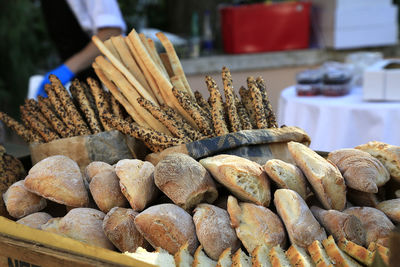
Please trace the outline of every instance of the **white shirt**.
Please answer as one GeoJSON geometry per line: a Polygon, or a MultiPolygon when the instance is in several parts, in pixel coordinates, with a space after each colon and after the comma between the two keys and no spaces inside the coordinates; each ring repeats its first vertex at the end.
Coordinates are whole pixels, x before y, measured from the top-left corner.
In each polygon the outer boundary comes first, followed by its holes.
{"type": "Polygon", "coordinates": [[[106,27],[115,27],[120,28],[124,33],[126,30],[126,25],[123,18],[117,1],[115,0],[67,0],[67,2],[74,14],[82,28],[86,32],[91,36],[97,33],[98,29],[106,27]]]}

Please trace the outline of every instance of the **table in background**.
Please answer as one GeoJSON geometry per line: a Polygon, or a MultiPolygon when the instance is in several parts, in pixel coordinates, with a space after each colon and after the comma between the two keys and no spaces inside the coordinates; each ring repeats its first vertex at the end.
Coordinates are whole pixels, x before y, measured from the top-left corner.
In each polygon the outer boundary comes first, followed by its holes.
{"type": "Polygon", "coordinates": [[[330,151],[342,148],[350,148],[374,140],[400,146],[400,102],[367,102],[362,100],[362,88],[353,88],[349,95],[337,97],[313,96],[297,96],[294,85],[283,90],[280,96],[278,108],[278,121],[279,125],[298,126],[307,132],[311,138],[311,143],[310,147],[315,150],[330,151]]]}

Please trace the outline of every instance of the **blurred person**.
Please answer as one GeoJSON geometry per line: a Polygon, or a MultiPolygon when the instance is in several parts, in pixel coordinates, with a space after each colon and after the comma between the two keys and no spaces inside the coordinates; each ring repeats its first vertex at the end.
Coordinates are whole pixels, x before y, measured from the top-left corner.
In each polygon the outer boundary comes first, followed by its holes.
{"type": "Polygon", "coordinates": [[[64,85],[76,77],[80,80],[86,81],[86,77],[96,77],[91,65],[96,56],[100,55],[100,52],[91,40],[92,35],[96,35],[103,41],[112,36],[120,35],[126,31],[126,25],[123,19],[117,0],[41,0],[41,5],[42,11],[49,34],[63,63],[54,69],[46,73],[42,82],[35,93],[36,98],[38,95],[47,96],[44,90],[44,85],[50,82],[48,78],[50,74],[56,75],[64,85]]]}

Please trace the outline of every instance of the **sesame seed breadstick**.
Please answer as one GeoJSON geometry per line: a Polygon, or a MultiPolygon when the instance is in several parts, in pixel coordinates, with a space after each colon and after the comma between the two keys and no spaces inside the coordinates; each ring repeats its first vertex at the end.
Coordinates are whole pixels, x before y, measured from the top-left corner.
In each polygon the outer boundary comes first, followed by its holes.
{"type": "Polygon", "coordinates": [[[206,76],[206,83],[210,96],[209,100],[211,108],[212,122],[217,136],[221,136],[229,133],[229,131],[224,118],[224,110],[222,98],[216,83],[210,76],[206,76]]]}
{"type": "Polygon", "coordinates": [[[59,98],[65,109],[70,115],[72,119],[75,126],[78,130],[79,135],[86,135],[91,134],[91,133],[86,123],[81,116],[77,110],[71,99],[69,94],[60,81],[56,76],[51,74],[49,77],[49,79],[54,89],[54,90],[59,98]]]}
{"type": "Polygon", "coordinates": [[[241,124],[243,128],[243,130],[249,130],[253,129],[249,116],[246,109],[243,104],[240,100],[236,94],[234,96],[238,115],[241,121],[241,124]]]}
{"type": "Polygon", "coordinates": [[[211,114],[211,107],[205,98],[204,98],[200,92],[196,90],[194,93],[195,98],[197,103],[203,110],[209,114],[211,114]]]}
{"type": "Polygon", "coordinates": [[[40,121],[34,115],[29,109],[24,106],[20,107],[21,116],[29,123],[30,127],[36,131],[45,141],[45,142],[49,142],[54,140],[59,139],[59,138],[58,134],[54,132],[54,131],[47,127],[40,121]]]}
{"type": "Polygon", "coordinates": [[[228,68],[224,66],[222,69],[222,78],[224,87],[225,99],[227,107],[228,111],[227,109],[228,116],[232,130],[232,132],[236,132],[241,130],[242,126],[238,115],[234,96],[234,92],[231,74],[228,68]]]}
{"type": "Polygon", "coordinates": [[[101,131],[105,130],[104,129],[101,123],[100,119],[98,110],[95,102],[94,97],[92,93],[90,88],[89,87],[85,82],[81,82],[81,86],[83,87],[85,95],[89,102],[91,109],[94,111],[96,118],[97,121],[100,122],[99,126],[100,124],[101,131]]]}
{"type": "Polygon", "coordinates": [[[28,121],[25,117],[21,116],[20,117],[20,118],[24,126],[29,132],[30,136],[31,135],[34,142],[45,143],[45,141],[38,132],[31,127],[28,121]]]}
{"type": "Polygon", "coordinates": [[[164,125],[165,125],[172,134],[176,137],[184,140],[186,142],[184,143],[192,142],[192,139],[188,137],[182,127],[179,125],[177,123],[174,119],[164,112],[161,108],[154,105],[149,101],[143,98],[138,98],[138,101],[140,105],[146,109],[157,119],[164,125]]]}
{"type": "Polygon", "coordinates": [[[251,76],[247,78],[248,87],[249,89],[252,102],[253,109],[255,113],[257,128],[260,129],[268,128],[268,124],[264,109],[261,93],[253,77],[251,77],[251,76]]]}
{"type": "Polygon", "coordinates": [[[189,95],[184,92],[177,90],[173,86],[172,91],[174,95],[179,102],[180,105],[186,110],[196,123],[203,134],[207,136],[213,136],[213,130],[212,123],[208,121],[208,119],[202,115],[199,111],[199,106],[195,103],[191,101],[189,95]]]}
{"type": "Polygon", "coordinates": [[[111,92],[110,94],[110,101],[111,109],[114,115],[118,116],[116,117],[124,118],[124,115],[123,108],[119,102],[117,100],[111,92]]]}
{"type": "Polygon", "coordinates": [[[102,115],[103,113],[107,113],[111,112],[108,103],[105,98],[105,94],[104,90],[100,87],[96,80],[93,79],[89,77],[87,80],[88,84],[92,91],[98,111],[99,111],[100,120],[103,126],[105,131],[109,131],[114,129],[110,127],[110,124],[105,121],[102,115]]]}
{"type": "Polygon", "coordinates": [[[40,110],[40,109],[36,100],[32,99],[25,99],[25,102],[24,107],[30,111],[36,118],[48,128],[53,129],[53,127],[47,119],[40,110]]]}
{"type": "Polygon", "coordinates": [[[156,153],[160,152],[169,147],[171,146],[169,145],[155,145],[151,143],[145,142],[143,140],[143,142],[146,146],[147,147],[154,153],[156,153]]]}
{"type": "Polygon", "coordinates": [[[100,126],[100,122],[97,119],[94,111],[91,107],[90,103],[85,94],[83,86],[81,84],[78,79],[74,79],[72,83],[74,90],[71,90],[71,94],[74,91],[76,95],[74,96],[77,101],[81,111],[86,119],[93,134],[96,134],[102,131],[100,126]]]}
{"type": "Polygon", "coordinates": [[[0,120],[3,121],[6,126],[10,128],[26,142],[29,143],[34,142],[38,142],[43,141],[43,139],[35,134],[29,131],[29,129],[22,124],[12,118],[5,113],[0,111],[0,120]]]}
{"type": "Polygon", "coordinates": [[[239,90],[239,95],[240,93],[241,100],[249,115],[249,118],[251,123],[253,127],[253,129],[256,129],[257,127],[255,113],[253,107],[249,90],[248,91],[245,87],[241,86],[239,90]]]}
{"type": "Polygon", "coordinates": [[[43,114],[48,120],[52,125],[53,127],[61,137],[65,138],[74,136],[73,135],[71,131],[60,118],[57,117],[56,113],[52,110],[48,104],[47,98],[41,97],[43,96],[38,96],[38,104],[40,109],[43,114]]]}
{"type": "Polygon", "coordinates": [[[268,98],[267,90],[266,89],[266,85],[264,79],[261,77],[257,77],[256,82],[257,85],[261,93],[263,101],[264,109],[267,119],[269,128],[278,127],[276,120],[275,114],[274,113],[270,102],[268,98]]]}

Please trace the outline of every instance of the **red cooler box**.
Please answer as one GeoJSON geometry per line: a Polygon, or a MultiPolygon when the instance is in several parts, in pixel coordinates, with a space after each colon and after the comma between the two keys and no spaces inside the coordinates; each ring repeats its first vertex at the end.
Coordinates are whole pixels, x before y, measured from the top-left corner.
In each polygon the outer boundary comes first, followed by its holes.
{"type": "Polygon", "coordinates": [[[224,7],[220,9],[221,15],[221,21],[224,49],[226,53],[250,53],[308,48],[309,44],[310,24],[310,12],[311,4],[308,2],[287,2],[283,3],[261,4],[244,5],[224,7]]]}

